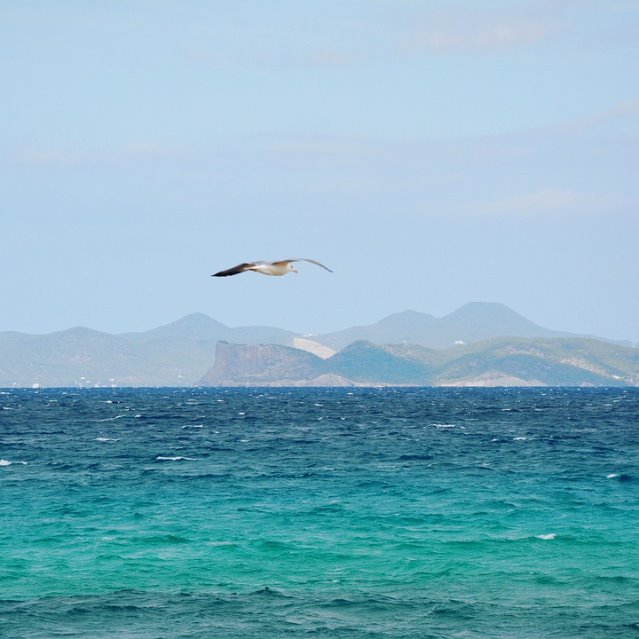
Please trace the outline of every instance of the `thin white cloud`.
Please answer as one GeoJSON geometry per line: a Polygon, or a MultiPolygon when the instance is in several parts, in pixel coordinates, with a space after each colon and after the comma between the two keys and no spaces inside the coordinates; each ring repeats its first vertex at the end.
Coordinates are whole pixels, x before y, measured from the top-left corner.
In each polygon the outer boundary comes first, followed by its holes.
{"type": "Polygon", "coordinates": [[[384,60],[427,52],[438,54],[467,54],[503,52],[538,44],[561,31],[552,11],[545,11],[524,6],[517,9],[487,9],[472,5],[472,9],[461,10],[457,8],[438,10],[426,7],[406,6],[390,3],[385,7],[362,13],[347,8],[338,10],[338,15],[330,18],[316,14],[313,26],[306,23],[302,25],[306,30],[305,37],[299,37],[295,30],[281,31],[265,25],[247,41],[240,29],[233,40],[227,37],[194,43],[183,50],[186,59],[196,66],[216,68],[242,67],[275,68],[331,67],[338,68],[366,64],[376,60],[384,60]]]}
{"type": "Polygon", "coordinates": [[[20,167],[42,168],[81,168],[112,165],[134,162],[153,162],[171,160],[193,154],[192,150],[173,148],[154,143],[131,143],[116,147],[107,148],[71,147],[24,147],[16,149],[9,154],[8,158],[9,164],[20,167]]]}
{"type": "Polygon", "coordinates": [[[399,49],[404,53],[430,52],[436,54],[485,54],[505,52],[538,44],[563,31],[563,27],[556,17],[556,13],[526,4],[508,8],[482,7],[475,3],[463,9],[452,5],[446,9],[413,13],[405,13],[397,31],[399,49]]]}
{"type": "Polygon", "coordinates": [[[547,216],[586,215],[613,212],[628,204],[627,198],[613,193],[604,193],[582,192],[563,188],[549,187],[543,189],[507,197],[473,206],[469,206],[466,212],[483,215],[506,216],[547,216]]]}
{"type": "Polygon", "coordinates": [[[565,128],[568,130],[578,132],[615,122],[634,120],[639,118],[639,97],[635,97],[617,103],[604,110],[587,117],[576,120],[568,124],[565,128]]]}
{"type": "Polygon", "coordinates": [[[214,68],[249,67],[264,68],[285,68],[290,69],[314,67],[321,68],[338,68],[366,63],[372,59],[372,52],[364,49],[358,51],[346,46],[308,46],[300,47],[290,46],[251,48],[232,50],[219,50],[203,47],[191,48],[186,51],[186,59],[195,66],[214,68]]]}
{"type": "Polygon", "coordinates": [[[517,21],[516,22],[500,21],[476,25],[465,21],[458,23],[423,29],[410,35],[403,44],[403,50],[410,51],[428,50],[432,52],[441,54],[454,53],[490,53],[533,45],[545,39],[557,29],[549,23],[517,21]]]}

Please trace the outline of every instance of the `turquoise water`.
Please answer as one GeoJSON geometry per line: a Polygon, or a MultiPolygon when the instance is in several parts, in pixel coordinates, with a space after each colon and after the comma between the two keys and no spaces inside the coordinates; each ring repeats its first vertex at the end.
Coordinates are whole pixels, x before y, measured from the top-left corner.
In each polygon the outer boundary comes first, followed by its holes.
{"type": "Polygon", "coordinates": [[[0,394],[0,637],[152,638],[261,637],[639,637],[639,391],[617,389],[294,389],[100,389],[92,390],[7,390],[0,394]]]}

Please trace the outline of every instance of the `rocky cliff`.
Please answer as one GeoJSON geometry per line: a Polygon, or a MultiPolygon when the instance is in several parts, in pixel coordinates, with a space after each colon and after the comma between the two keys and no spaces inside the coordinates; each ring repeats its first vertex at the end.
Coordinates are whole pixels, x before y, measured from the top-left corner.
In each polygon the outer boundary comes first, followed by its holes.
{"type": "Polygon", "coordinates": [[[343,385],[338,375],[328,374],[323,359],[304,350],[273,344],[263,345],[231,344],[227,342],[219,342],[216,351],[215,364],[199,383],[204,386],[276,386],[322,385],[326,386],[343,385]]]}

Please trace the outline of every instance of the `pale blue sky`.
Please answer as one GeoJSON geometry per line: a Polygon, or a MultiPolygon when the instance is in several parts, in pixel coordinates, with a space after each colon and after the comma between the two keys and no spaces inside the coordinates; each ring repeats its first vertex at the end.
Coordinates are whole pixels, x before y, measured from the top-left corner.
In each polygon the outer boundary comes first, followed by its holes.
{"type": "Polygon", "coordinates": [[[373,321],[408,308],[441,316],[470,301],[499,301],[547,327],[639,342],[639,2],[632,0],[431,1],[389,0],[197,2],[0,1],[0,181],[2,298],[0,330],[47,332],[82,325],[111,332],[145,330],[200,310],[229,325],[271,324],[303,332],[322,332],[373,321]],[[268,278],[252,274],[219,280],[209,274],[245,260],[311,257],[331,266],[334,274],[303,264],[299,276],[268,278]]]}

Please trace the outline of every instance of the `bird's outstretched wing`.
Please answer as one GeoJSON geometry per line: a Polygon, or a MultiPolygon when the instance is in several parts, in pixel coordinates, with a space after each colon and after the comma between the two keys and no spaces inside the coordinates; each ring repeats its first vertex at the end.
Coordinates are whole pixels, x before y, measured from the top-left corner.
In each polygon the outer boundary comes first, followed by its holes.
{"type": "Polygon", "coordinates": [[[226,270],[220,271],[211,276],[218,277],[223,277],[235,275],[242,273],[254,267],[257,264],[253,262],[249,262],[243,263],[226,270]]]}
{"type": "Polygon", "coordinates": [[[311,263],[321,267],[322,268],[330,272],[334,272],[332,270],[319,262],[315,260],[307,258],[294,258],[286,260],[282,261],[284,262],[294,262],[303,261],[311,263]]]}

